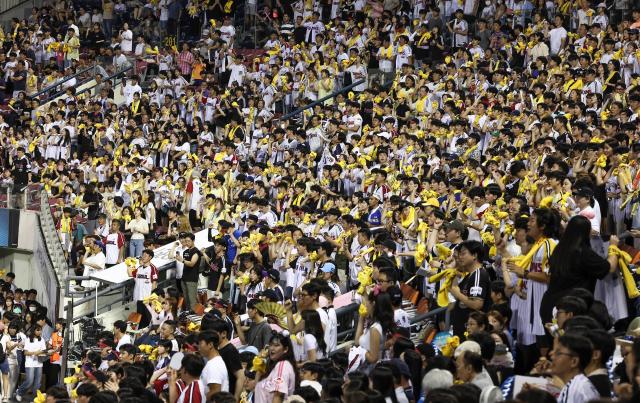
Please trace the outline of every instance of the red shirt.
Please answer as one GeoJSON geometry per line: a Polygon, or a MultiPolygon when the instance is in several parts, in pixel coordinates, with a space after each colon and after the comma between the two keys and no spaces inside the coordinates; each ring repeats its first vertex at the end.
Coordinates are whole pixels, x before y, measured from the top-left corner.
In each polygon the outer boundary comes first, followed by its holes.
{"type": "Polygon", "coordinates": [[[181,74],[186,75],[191,74],[192,69],[192,65],[194,61],[194,57],[192,53],[188,51],[182,51],[178,56],[177,63],[181,72],[181,74]]]}

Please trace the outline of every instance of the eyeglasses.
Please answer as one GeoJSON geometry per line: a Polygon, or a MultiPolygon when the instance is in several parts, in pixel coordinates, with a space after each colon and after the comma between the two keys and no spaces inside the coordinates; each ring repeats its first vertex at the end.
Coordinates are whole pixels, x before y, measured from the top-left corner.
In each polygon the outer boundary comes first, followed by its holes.
{"type": "Polygon", "coordinates": [[[552,350],[550,354],[553,356],[556,356],[563,355],[571,357],[575,357],[577,355],[570,353],[560,352],[554,351],[552,350]]]}

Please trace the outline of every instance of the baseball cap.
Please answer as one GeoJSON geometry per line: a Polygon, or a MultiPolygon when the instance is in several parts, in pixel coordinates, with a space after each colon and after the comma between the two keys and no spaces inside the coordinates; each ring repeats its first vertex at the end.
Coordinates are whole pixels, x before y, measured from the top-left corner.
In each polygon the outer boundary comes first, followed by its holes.
{"type": "Polygon", "coordinates": [[[441,207],[440,206],[440,203],[437,198],[433,197],[432,198],[428,198],[425,202],[422,203],[426,206],[431,206],[437,208],[441,207]]]}
{"type": "Polygon", "coordinates": [[[396,251],[397,247],[395,242],[393,240],[389,239],[388,239],[384,241],[383,240],[382,245],[388,249],[393,250],[391,251],[396,251]]]}
{"type": "Polygon", "coordinates": [[[275,282],[279,282],[280,280],[280,272],[276,269],[269,269],[267,273],[268,277],[275,281],[275,282]]]}
{"type": "Polygon", "coordinates": [[[304,371],[307,371],[320,374],[321,373],[323,368],[322,365],[316,362],[307,362],[300,368],[304,371]]]}
{"type": "Polygon", "coordinates": [[[335,271],[336,269],[335,264],[330,262],[326,262],[328,263],[324,263],[321,267],[322,272],[329,273],[331,273],[335,271]]]}
{"type": "Polygon", "coordinates": [[[579,189],[574,192],[574,196],[579,197],[583,197],[591,199],[594,195],[593,190],[589,188],[585,187],[579,189]]]}
{"type": "Polygon", "coordinates": [[[481,355],[481,346],[476,342],[467,340],[460,344],[456,349],[454,353],[454,358],[456,358],[462,354],[467,351],[481,355]]]}
{"type": "Polygon", "coordinates": [[[261,292],[260,295],[262,297],[268,301],[272,301],[277,302],[279,299],[276,293],[273,289],[268,289],[261,292]]]}
{"type": "Polygon", "coordinates": [[[389,359],[389,363],[397,367],[400,371],[401,375],[410,380],[412,376],[410,370],[408,366],[402,359],[398,358],[394,358],[390,360],[389,359]]]}

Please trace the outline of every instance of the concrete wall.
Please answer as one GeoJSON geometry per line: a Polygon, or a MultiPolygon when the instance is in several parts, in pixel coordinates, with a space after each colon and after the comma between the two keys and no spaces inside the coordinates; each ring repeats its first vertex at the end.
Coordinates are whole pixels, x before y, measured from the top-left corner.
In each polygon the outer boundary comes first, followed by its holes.
{"type": "Polygon", "coordinates": [[[61,314],[61,310],[55,310],[60,294],[56,293],[57,289],[56,279],[40,228],[37,213],[23,210],[20,215],[19,248],[0,248],[0,269],[16,273],[16,287],[24,289],[35,289],[38,293],[37,301],[49,308],[49,318],[54,319],[61,314]]]}
{"type": "Polygon", "coordinates": [[[22,19],[28,17],[31,13],[32,7],[39,7],[43,4],[43,0],[28,0],[21,5],[13,8],[1,14],[0,15],[0,24],[5,28],[5,33],[7,28],[10,26],[10,21],[14,18],[22,19]]]}

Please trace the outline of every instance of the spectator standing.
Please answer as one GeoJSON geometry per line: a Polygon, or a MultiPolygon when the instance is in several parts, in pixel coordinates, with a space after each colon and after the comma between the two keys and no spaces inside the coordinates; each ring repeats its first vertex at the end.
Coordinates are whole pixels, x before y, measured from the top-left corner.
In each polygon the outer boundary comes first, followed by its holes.
{"type": "Polygon", "coordinates": [[[27,394],[30,390],[34,394],[39,390],[41,382],[43,364],[40,360],[41,355],[46,354],[47,348],[43,337],[42,336],[42,328],[36,324],[33,328],[25,343],[24,349],[25,359],[25,367],[26,377],[23,383],[19,387],[16,393],[16,400],[20,402],[23,400],[23,396],[27,394]]]}
{"type": "Polygon", "coordinates": [[[113,33],[114,6],[114,2],[111,0],[102,0],[102,15],[103,19],[102,21],[104,32],[105,38],[111,38],[113,33]]]}
{"type": "Polygon", "coordinates": [[[154,252],[149,249],[145,249],[140,258],[140,264],[137,268],[131,267],[127,268],[128,275],[134,279],[134,283],[133,300],[136,301],[137,311],[141,315],[140,328],[146,328],[151,320],[151,315],[144,302],[144,299],[150,296],[152,292],[156,288],[158,277],[158,269],[151,262],[154,256],[154,252]]]}
{"type": "Polygon", "coordinates": [[[190,81],[191,77],[192,66],[195,62],[195,58],[193,54],[190,50],[188,43],[183,43],[182,47],[182,51],[178,54],[177,58],[177,62],[181,75],[186,79],[184,80],[190,81]]]}
{"type": "Polygon", "coordinates": [[[192,233],[181,234],[181,241],[184,245],[184,249],[181,256],[176,252],[176,260],[181,263],[183,263],[182,286],[185,299],[185,305],[187,309],[193,309],[193,308],[197,302],[197,287],[199,276],[199,269],[201,256],[201,252],[194,246],[195,235],[192,233]]]}
{"type": "Polygon", "coordinates": [[[218,347],[220,343],[220,339],[218,333],[213,331],[203,331],[198,335],[199,349],[200,354],[207,360],[201,376],[202,381],[205,387],[207,399],[211,399],[215,395],[220,392],[229,392],[229,379],[227,369],[224,360],[219,354],[218,347]]]}

